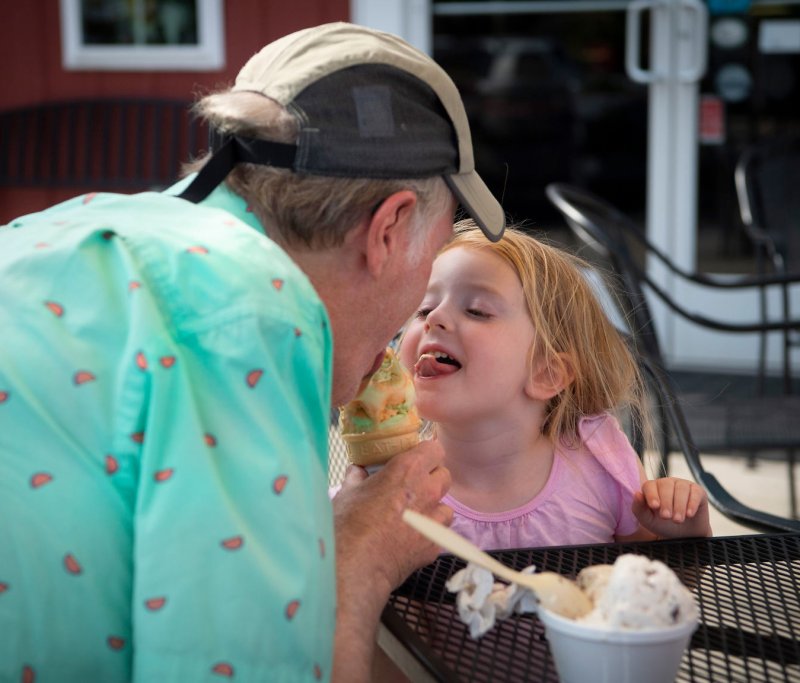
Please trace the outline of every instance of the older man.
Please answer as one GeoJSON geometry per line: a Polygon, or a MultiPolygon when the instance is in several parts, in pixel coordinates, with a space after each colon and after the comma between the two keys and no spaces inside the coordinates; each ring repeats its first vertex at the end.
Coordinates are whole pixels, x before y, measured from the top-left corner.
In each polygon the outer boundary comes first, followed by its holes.
{"type": "Polygon", "coordinates": [[[85,195],[0,228],[0,628],[0,680],[197,681],[222,677],[264,681],[367,680],[381,608],[391,592],[413,569],[434,558],[437,550],[401,523],[401,511],[410,506],[447,523],[452,513],[438,502],[450,484],[439,447],[430,441],[397,457],[372,478],[351,471],[332,508],[326,496],[328,409],[350,399],[423,295],[434,255],[450,236],[457,202],[474,217],[491,240],[501,238],[504,213],[475,172],[468,123],[452,80],[429,58],[393,36],[340,22],[300,31],[267,46],[246,64],[230,90],[205,97],[198,106],[214,132],[213,154],[166,193],[85,195]]]}

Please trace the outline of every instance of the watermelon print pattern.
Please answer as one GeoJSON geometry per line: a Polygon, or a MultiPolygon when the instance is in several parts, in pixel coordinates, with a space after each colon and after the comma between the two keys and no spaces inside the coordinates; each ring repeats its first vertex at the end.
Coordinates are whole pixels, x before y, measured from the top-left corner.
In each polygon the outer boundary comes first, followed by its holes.
{"type": "MultiPolygon", "coordinates": [[[[42,552],[44,538],[30,536],[38,571],[54,578],[44,583],[52,609],[59,609],[58,591],[70,591],[90,625],[80,637],[81,655],[99,663],[98,680],[129,681],[133,659],[147,655],[137,650],[137,631],[146,630],[150,642],[164,642],[163,651],[148,656],[169,657],[172,642],[202,643],[206,633],[231,633],[230,637],[192,652],[193,673],[181,680],[254,679],[251,668],[258,657],[288,659],[297,670],[297,680],[320,681],[330,678],[334,606],[333,542],[324,459],[327,433],[317,425],[328,416],[329,338],[324,308],[307,283],[286,269],[286,257],[260,256],[262,291],[241,288],[228,297],[230,307],[248,295],[273,336],[248,346],[254,327],[212,311],[207,319],[182,319],[189,304],[169,298],[176,293],[192,302],[194,282],[214,293],[206,278],[237,282],[226,243],[241,238],[242,222],[216,212],[221,235],[216,240],[203,230],[186,229],[183,243],[170,232],[171,257],[161,256],[175,271],[155,273],[134,245],[161,238],[155,226],[145,237],[125,226],[103,227],[65,244],[64,239],[83,225],[78,212],[102,211],[113,195],[90,193],[71,202],[67,219],[37,218],[38,224],[21,221],[19,235],[32,230],[26,248],[39,259],[89,252],[88,265],[107,257],[109,279],[95,291],[45,282],[13,296],[31,314],[53,352],[39,371],[41,384],[47,388],[43,405],[56,396],[64,410],[51,419],[70,446],[61,449],[34,448],[16,476],[22,504],[53,524],[50,552],[42,552]],[[307,379],[318,393],[317,415],[295,396],[286,401],[287,355],[308,361],[307,379]],[[296,450],[276,458],[269,431],[286,423],[280,411],[290,409],[317,429],[292,440],[296,450]],[[229,349],[214,353],[212,343],[198,357],[192,345],[205,334],[230,336],[229,349]],[[253,623],[262,624],[257,650],[246,654],[236,630],[253,623]],[[91,351],[98,330],[116,342],[96,357],[91,351]],[[81,519],[74,510],[90,510],[91,495],[98,496],[97,515],[81,519]],[[280,579],[255,577],[273,564],[280,579]],[[175,277],[168,297],[159,278],[175,277]],[[309,481],[309,460],[319,471],[319,481],[309,481]],[[247,429],[260,414],[267,418],[248,436],[247,429]],[[304,527],[300,541],[285,534],[304,527]],[[105,534],[121,545],[106,548],[105,534]]],[[[54,651],[9,651],[0,644],[0,659],[17,681],[55,680],[66,673],[54,651]]],[[[36,411],[31,388],[16,383],[0,359],[0,428],[36,411]]],[[[31,585],[21,579],[22,565],[0,563],[0,632],[4,629],[3,608],[31,585]]],[[[6,477],[4,444],[0,439],[0,476],[6,477]]],[[[0,242],[0,284],[3,276],[3,246],[0,242]]],[[[247,244],[262,244],[247,233],[247,244]]],[[[72,611],[63,618],[79,623],[72,611]]]]}

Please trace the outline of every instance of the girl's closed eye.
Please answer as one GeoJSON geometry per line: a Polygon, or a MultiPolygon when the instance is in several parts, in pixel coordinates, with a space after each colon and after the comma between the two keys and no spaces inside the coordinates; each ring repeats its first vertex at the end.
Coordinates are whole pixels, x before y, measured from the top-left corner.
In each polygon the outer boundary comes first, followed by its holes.
{"type": "Polygon", "coordinates": [[[466,309],[467,314],[473,317],[485,319],[492,318],[491,314],[482,309],[477,308],[473,307],[470,307],[466,309]]]}
{"type": "Polygon", "coordinates": [[[425,320],[432,309],[424,307],[417,310],[415,317],[416,319],[425,320]]]}

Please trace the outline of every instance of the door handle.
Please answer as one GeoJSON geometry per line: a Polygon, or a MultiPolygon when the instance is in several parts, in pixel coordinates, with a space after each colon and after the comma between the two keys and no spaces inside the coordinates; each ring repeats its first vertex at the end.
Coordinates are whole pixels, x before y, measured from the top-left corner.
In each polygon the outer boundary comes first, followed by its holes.
{"type": "Polygon", "coordinates": [[[634,82],[650,84],[672,79],[682,82],[696,82],[705,74],[707,59],[707,39],[708,11],[704,3],[697,0],[634,0],[627,6],[626,19],[626,42],[625,61],[627,74],[634,82]],[[649,10],[655,14],[652,29],[670,41],[669,50],[673,57],[666,59],[664,64],[655,63],[655,56],[651,52],[651,67],[645,70],[641,65],[641,27],[644,13],[649,10]],[[685,60],[684,55],[688,55],[689,63],[675,70],[678,58],[685,60]],[[660,22],[666,22],[666,27],[660,22]]]}
{"type": "Polygon", "coordinates": [[[680,69],[678,73],[678,80],[682,82],[692,82],[699,81],[705,73],[707,64],[707,42],[708,10],[705,4],[696,0],[678,0],[680,16],[679,30],[680,34],[689,33],[689,48],[692,60],[689,65],[680,69]]]}
{"type": "Polygon", "coordinates": [[[628,5],[626,12],[626,41],[625,60],[627,75],[635,82],[648,84],[663,80],[663,75],[659,75],[653,69],[649,70],[641,68],[641,25],[644,12],[648,10],[655,10],[657,6],[663,5],[662,0],[635,0],[628,5]]]}

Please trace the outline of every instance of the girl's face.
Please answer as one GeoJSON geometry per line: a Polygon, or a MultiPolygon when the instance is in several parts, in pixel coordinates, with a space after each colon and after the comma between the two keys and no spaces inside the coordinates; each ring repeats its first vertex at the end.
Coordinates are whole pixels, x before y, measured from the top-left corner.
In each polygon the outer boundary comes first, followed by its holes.
{"type": "Polygon", "coordinates": [[[409,324],[400,349],[401,360],[414,374],[419,413],[425,418],[443,423],[489,417],[493,414],[510,415],[514,408],[529,404],[530,371],[527,359],[534,339],[534,329],[525,302],[521,284],[514,270],[499,256],[490,251],[455,247],[443,253],[435,260],[425,296],[417,314],[409,324]]]}

